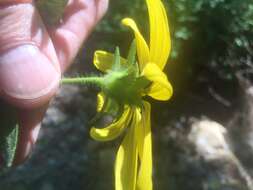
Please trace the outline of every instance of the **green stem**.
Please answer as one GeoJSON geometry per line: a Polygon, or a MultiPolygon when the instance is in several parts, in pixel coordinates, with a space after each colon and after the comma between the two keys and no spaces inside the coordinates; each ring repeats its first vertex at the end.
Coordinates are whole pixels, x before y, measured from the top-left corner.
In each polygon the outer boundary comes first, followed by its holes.
{"type": "Polygon", "coordinates": [[[63,78],[61,81],[62,84],[85,84],[83,85],[91,84],[98,85],[96,86],[102,87],[103,85],[103,77],[79,77],[75,78],[63,78]]]}

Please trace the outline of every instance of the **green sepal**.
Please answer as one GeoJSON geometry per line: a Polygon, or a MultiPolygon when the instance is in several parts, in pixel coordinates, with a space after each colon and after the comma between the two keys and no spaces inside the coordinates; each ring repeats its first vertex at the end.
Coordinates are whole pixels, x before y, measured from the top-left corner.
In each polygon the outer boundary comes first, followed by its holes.
{"type": "Polygon", "coordinates": [[[1,101],[0,102],[0,148],[0,152],[1,156],[3,159],[3,167],[10,167],[12,166],[15,155],[18,139],[18,132],[19,134],[17,118],[15,109],[5,103],[1,101]]]}
{"type": "Polygon", "coordinates": [[[130,63],[128,64],[133,64],[131,65],[135,64],[136,50],[136,44],[134,39],[133,42],[131,44],[128,54],[127,61],[130,63]]]}
{"type": "Polygon", "coordinates": [[[136,61],[136,55],[137,49],[135,40],[132,41],[134,42],[132,42],[128,53],[127,62],[129,66],[134,66],[135,74],[135,76],[138,76],[139,74],[139,70],[138,63],[136,61]]]}
{"type": "Polygon", "coordinates": [[[112,70],[116,71],[120,70],[122,66],[121,63],[121,59],[119,47],[116,47],[114,55],[114,62],[112,66],[112,70]]]}
{"type": "Polygon", "coordinates": [[[58,24],[58,23],[61,19],[64,13],[64,10],[68,2],[68,0],[37,0],[36,3],[36,7],[37,7],[42,18],[46,23],[52,26],[58,24]]]}
{"type": "Polygon", "coordinates": [[[120,62],[120,55],[119,48],[117,47],[114,54],[114,62],[111,69],[107,73],[104,77],[103,82],[104,84],[102,90],[107,98],[109,97],[117,102],[123,104],[140,106],[141,104],[142,94],[147,86],[151,83],[144,76],[140,76],[138,65],[136,61],[136,45],[135,41],[133,41],[130,48],[128,56],[127,63],[122,65],[120,62]]]}
{"type": "Polygon", "coordinates": [[[146,89],[151,83],[145,76],[141,76],[137,78],[135,83],[135,87],[138,89],[146,89]]]}

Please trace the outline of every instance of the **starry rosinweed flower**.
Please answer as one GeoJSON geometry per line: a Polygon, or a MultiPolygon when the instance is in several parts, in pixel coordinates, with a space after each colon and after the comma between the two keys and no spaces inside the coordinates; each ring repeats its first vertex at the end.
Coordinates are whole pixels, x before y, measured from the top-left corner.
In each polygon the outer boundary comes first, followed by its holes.
{"type": "Polygon", "coordinates": [[[106,74],[101,77],[85,77],[69,79],[63,79],[63,83],[92,83],[100,87],[102,91],[98,94],[97,107],[97,114],[91,123],[93,127],[91,128],[90,133],[91,137],[99,141],[108,141],[113,140],[122,135],[124,136],[117,153],[115,164],[115,190],[152,190],[153,186],[152,181],[152,148],[151,125],[150,119],[151,107],[149,103],[143,99],[146,95],[155,99],[163,101],[170,99],[173,92],[172,87],[163,71],[168,59],[171,47],[171,43],[167,15],[163,3],[159,0],[146,0],[149,15],[150,31],[150,42],[148,47],[134,20],[127,18],[123,19],[122,23],[133,30],[135,38],[130,48],[127,59],[121,57],[118,47],[114,54],[103,51],[96,51],[94,57],[94,63],[95,67],[106,74]],[[113,121],[107,126],[102,128],[98,128],[99,122],[106,114],[114,117],[113,121]],[[136,61],[136,51],[138,59],[136,61]]]}
{"type": "Polygon", "coordinates": [[[118,150],[115,165],[115,186],[116,190],[150,190],[153,188],[152,181],[152,146],[150,117],[151,107],[149,103],[142,98],[147,95],[155,99],[163,101],[168,100],[171,96],[173,91],[171,86],[167,79],[167,77],[162,71],[167,62],[171,47],[170,35],[166,11],[161,0],[146,0],[149,15],[150,29],[150,43],[148,47],[134,20],[130,18],[126,18],[122,20],[123,24],[131,28],[134,31],[136,46],[134,42],[130,49],[129,54],[127,59],[120,57],[118,48],[113,54],[103,51],[96,51],[94,57],[94,65],[101,71],[107,73],[103,79],[102,91],[98,95],[98,118],[107,113],[114,115],[116,117],[111,124],[103,128],[91,128],[90,134],[95,140],[102,141],[107,141],[112,140],[123,134],[124,136],[123,140],[118,150]],[[137,48],[137,53],[138,61],[135,60],[135,54],[137,48]]]}

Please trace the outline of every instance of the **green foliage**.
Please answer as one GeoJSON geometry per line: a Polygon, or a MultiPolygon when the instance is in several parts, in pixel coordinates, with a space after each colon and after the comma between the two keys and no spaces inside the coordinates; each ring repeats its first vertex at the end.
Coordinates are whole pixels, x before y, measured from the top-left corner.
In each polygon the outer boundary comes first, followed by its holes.
{"type": "Polygon", "coordinates": [[[4,163],[3,163],[5,167],[11,167],[12,165],[15,154],[17,144],[18,134],[18,128],[16,114],[13,108],[6,104],[0,101],[0,119],[1,117],[0,124],[0,152],[1,156],[3,159],[4,163]]]}
{"type": "Polygon", "coordinates": [[[38,9],[43,19],[47,24],[52,25],[58,24],[64,12],[64,9],[68,2],[68,0],[40,0],[36,1],[36,6],[38,9]]]}
{"type": "MultiPolygon", "coordinates": [[[[233,74],[239,69],[246,67],[245,60],[252,56],[253,52],[252,46],[253,40],[253,0],[241,0],[243,1],[234,0],[164,0],[169,16],[173,47],[172,48],[171,61],[177,62],[177,64],[186,64],[184,68],[190,71],[203,66],[213,70],[218,73],[227,78],[233,74]]],[[[120,25],[120,20],[126,16],[135,18],[140,26],[142,31],[148,32],[147,28],[148,24],[144,0],[129,0],[127,1],[111,1],[109,11],[106,17],[102,23],[98,28],[98,32],[106,33],[114,37],[116,33],[121,32],[121,37],[124,38],[124,33],[125,29],[120,25]]],[[[112,43],[112,40],[108,40],[108,43],[112,43]]]]}
{"type": "MultiPolygon", "coordinates": [[[[206,0],[173,0],[169,2],[170,6],[172,23],[171,24],[174,29],[174,35],[173,37],[175,46],[173,54],[175,58],[178,55],[185,55],[181,50],[192,52],[195,58],[195,63],[190,64],[201,64],[213,69],[224,77],[228,78],[235,72],[245,66],[245,60],[248,56],[252,57],[253,27],[253,4],[252,0],[245,0],[241,1],[233,0],[214,0],[210,1],[206,0]]],[[[186,53],[185,60],[189,60],[186,53]]]]}

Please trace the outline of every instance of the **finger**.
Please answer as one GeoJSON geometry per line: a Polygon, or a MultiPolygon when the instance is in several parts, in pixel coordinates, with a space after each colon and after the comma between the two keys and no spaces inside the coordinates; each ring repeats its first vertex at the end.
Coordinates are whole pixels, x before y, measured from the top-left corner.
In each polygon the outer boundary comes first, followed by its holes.
{"type": "Polygon", "coordinates": [[[5,98],[10,103],[20,108],[20,134],[15,161],[16,165],[25,159],[29,153],[36,140],[42,118],[46,109],[44,106],[56,92],[60,78],[60,72],[58,60],[52,43],[35,9],[33,4],[26,3],[9,6],[0,7],[0,96],[5,98]]]}
{"type": "Polygon", "coordinates": [[[30,3],[33,1],[31,0],[1,0],[0,2],[0,6],[8,6],[13,4],[24,3],[30,3]]]}
{"type": "Polygon", "coordinates": [[[20,4],[7,7],[0,7],[0,92],[3,97],[16,106],[23,107],[37,107],[47,102],[56,91],[60,78],[59,63],[51,41],[41,21],[32,4],[20,4]]]}
{"type": "Polygon", "coordinates": [[[83,42],[87,37],[93,28],[106,12],[108,5],[108,0],[70,0],[65,10],[63,18],[63,22],[56,28],[51,28],[50,32],[58,57],[62,71],[65,71],[70,64],[73,59],[76,55],[80,47],[83,42]]]}
{"type": "Polygon", "coordinates": [[[35,144],[38,137],[39,132],[41,125],[41,120],[43,119],[45,112],[47,108],[47,105],[45,105],[39,109],[33,110],[19,110],[18,114],[20,122],[19,123],[19,128],[20,132],[19,135],[17,148],[14,161],[14,165],[17,165],[22,163],[27,159],[35,144]]]}

